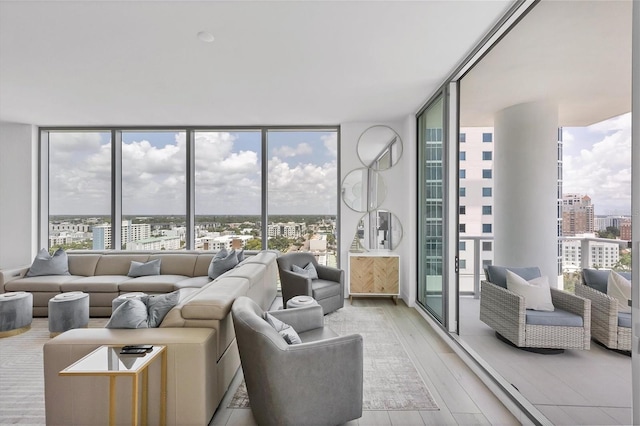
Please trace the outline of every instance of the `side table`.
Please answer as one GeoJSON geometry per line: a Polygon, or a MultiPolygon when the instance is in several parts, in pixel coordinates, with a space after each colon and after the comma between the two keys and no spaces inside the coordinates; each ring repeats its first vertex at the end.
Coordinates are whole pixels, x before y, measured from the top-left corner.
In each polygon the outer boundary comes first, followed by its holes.
{"type": "Polygon", "coordinates": [[[298,295],[300,296],[295,296],[288,300],[286,306],[288,308],[296,308],[309,306],[318,305],[318,303],[312,296],[308,296],[298,295]]]}
{"type": "Polygon", "coordinates": [[[116,425],[116,377],[127,376],[132,378],[132,416],[131,425],[147,424],[148,386],[148,366],[161,355],[160,423],[164,426],[166,422],[166,406],[167,388],[166,367],[167,363],[166,346],[153,346],[151,350],[143,356],[119,354],[122,346],[113,346],[105,345],[100,347],[61,371],[58,375],[65,376],[109,376],[109,425],[116,425]],[[139,391],[139,375],[142,375],[142,403],[141,422],[138,421],[139,391]]]}

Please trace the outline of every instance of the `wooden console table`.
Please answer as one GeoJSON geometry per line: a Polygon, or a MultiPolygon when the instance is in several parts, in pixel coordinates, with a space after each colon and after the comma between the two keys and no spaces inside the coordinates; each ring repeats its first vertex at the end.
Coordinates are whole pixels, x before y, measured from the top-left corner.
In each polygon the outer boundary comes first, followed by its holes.
{"type": "Polygon", "coordinates": [[[372,251],[361,253],[349,253],[349,284],[348,282],[350,301],[355,296],[391,296],[394,303],[397,303],[397,298],[399,294],[399,255],[388,251],[372,251]]]}

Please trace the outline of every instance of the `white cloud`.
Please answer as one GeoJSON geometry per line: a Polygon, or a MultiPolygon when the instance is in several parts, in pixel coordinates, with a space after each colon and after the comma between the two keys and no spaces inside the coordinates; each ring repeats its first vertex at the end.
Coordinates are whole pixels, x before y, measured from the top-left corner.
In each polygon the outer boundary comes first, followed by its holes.
{"type": "Polygon", "coordinates": [[[302,142],[295,146],[283,146],[272,150],[273,156],[285,158],[290,157],[294,157],[300,155],[309,155],[313,153],[313,150],[310,144],[305,142],[302,142]]]}
{"type": "Polygon", "coordinates": [[[589,126],[587,131],[601,134],[602,138],[589,149],[582,149],[577,155],[564,155],[564,171],[563,192],[568,193],[580,193],[588,194],[592,199],[597,214],[629,214],[631,209],[631,123],[629,113],[619,117],[589,126]]]}
{"type": "Polygon", "coordinates": [[[333,132],[327,135],[323,135],[321,138],[330,156],[337,159],[337,152],[338,148],[337,139],[338,135],[337,132],[333,132]]]}

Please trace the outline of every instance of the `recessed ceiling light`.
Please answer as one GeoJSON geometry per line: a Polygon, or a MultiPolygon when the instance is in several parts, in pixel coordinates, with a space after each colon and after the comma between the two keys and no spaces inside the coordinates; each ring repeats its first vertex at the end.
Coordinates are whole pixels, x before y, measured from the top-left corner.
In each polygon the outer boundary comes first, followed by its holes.
{"type": "Polygon", "coordinates": [[[202,31],[198,32],[197,36],[201,41],[209,43],[214,41],[215,39],[213,35],[210,32],[206,31],[202,31]]]}

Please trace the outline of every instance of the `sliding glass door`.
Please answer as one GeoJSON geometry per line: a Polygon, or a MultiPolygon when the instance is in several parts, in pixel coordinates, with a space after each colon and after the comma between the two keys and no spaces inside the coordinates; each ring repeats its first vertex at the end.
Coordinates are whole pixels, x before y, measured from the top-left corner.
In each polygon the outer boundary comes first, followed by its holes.
{"type": "Polygon", "coordinates": [[[418,175],[419,180],[418,227],[419,231],[418,260],[418,302],[424,307],[438,320],[444,324],[446,315],[445,266],[446,259],[445,228],[445,152],[443,129],[444,118],[443,97],[439,96],[418,116],[418,156],[419,160],[418,175]]]}

